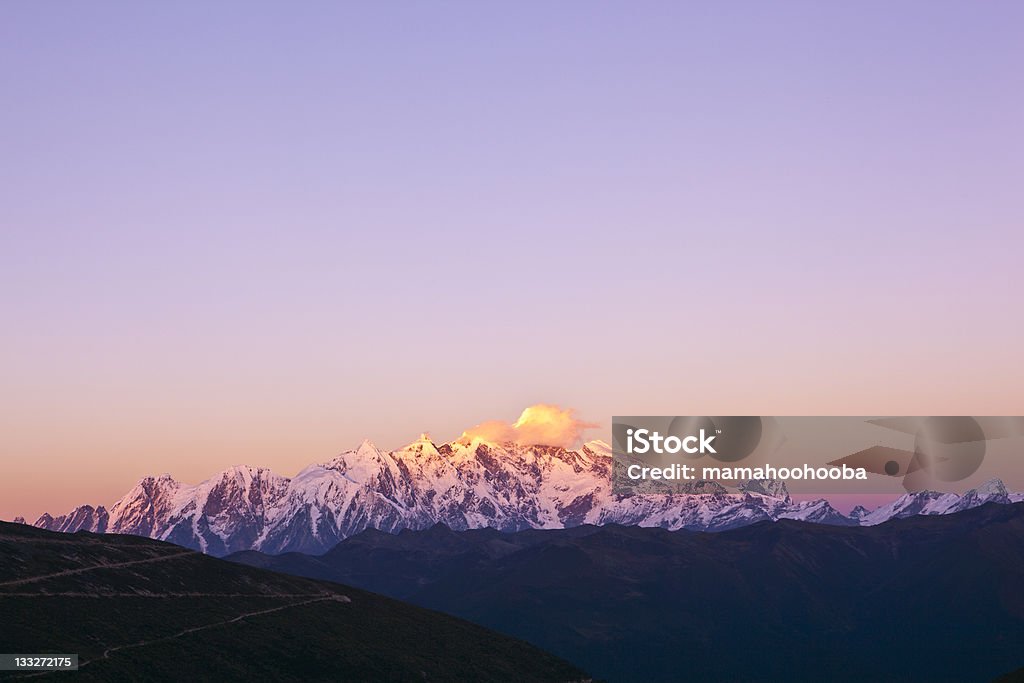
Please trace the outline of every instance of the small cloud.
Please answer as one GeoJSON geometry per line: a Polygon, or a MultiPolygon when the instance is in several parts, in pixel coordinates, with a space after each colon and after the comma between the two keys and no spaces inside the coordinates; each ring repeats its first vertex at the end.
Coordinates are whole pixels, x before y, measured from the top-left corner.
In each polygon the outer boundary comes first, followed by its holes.
{"type": "Polygon", "coordinates": [[[563,409],[559,406],[547,404],[536,404],[525,409],[517,420],[513,423],[500,420],[493,420],[482,423],[464,432],[461,439],[468,440],[478,439],[493,443],[505,443],[510,442],[522,445],[546,445],[570,448],[578,444],[586,430],[595,428],[600,425],[578,419],[574,409],[563,409]]]}

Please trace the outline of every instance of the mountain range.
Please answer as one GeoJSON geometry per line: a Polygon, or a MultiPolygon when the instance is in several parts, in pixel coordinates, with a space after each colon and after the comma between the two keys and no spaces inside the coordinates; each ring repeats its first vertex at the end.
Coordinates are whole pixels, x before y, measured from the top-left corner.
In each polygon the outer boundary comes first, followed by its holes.
{"type": "Polygon", "coordinates": [[[492,529],[454,531],[442,526],[391,534],[368,530],[344,541],[323,555],[238,553],[226,559],[256,567],[347,584],[457,616],[527,641],[614,683],[666,681],[989,681],[1024,664],[1024,504],[988,504],[951,514],[911,516],[868,527],[840,527],[786,520],[759,523],[714,534],[614,525],[501,533],[492,529]]]}
{"type": "Polygon", "coordinates": [[[1024,498],[1024,494],[1010,494],[998,479],[962,496],[929,492],[908,494],[876,510],[855,509],[849,517],[838,512],[826,500],[794,501],[780,481],[752,481],[731,492],[716,482],[701,481],[688,484],[690,493],[622,495],[611,490],[612,449],[602,441],[591,441],[575,449],[462,439],[438,445],[426,436],[396,451],[384,451],[368,441],[324,463],[311,465],[289,479],[264,468],[235,466],[193,486],[167,476],[146,477],[110,507],[83,505],[61,516],[42,515],[33,525],[51,531],[131,534],[163,540],[220,557],[238,551],[321,553],[368,528],[394,533],[402,529],[425,529],[439,523],[456,530],[488,527],[508,531],[616,524],[718,532],[764,521],[793,519],[839,526],[870,525],[913,514],[946,514],[990,502],[1010,503],[1024,498]]]}

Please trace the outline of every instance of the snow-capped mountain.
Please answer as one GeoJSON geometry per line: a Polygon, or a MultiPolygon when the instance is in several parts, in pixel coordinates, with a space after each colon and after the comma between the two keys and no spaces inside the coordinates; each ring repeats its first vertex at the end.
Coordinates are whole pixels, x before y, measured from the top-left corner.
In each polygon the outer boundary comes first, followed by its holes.
{"type": "Polygon", "coordinates": [[[1008,492],[1003,482],[998,479],[993,479],[974,489],[969,490],[961,496],[954,493],[941,493],[933,491],[926,491],[904,494],[897,499],[870,512],[865,511],[861,507],[859,514],[856,509],[850,514],[853,518],[855,513],[859,524],[865,526],[872,526],[896,518],[902,518],[917,515],[937,515],[948,514],[976,507],[989,502],[1007,504],[1024,500],[1024,494],[1008,492]]]}
{"type": "Polygon", "coordinates": [[[425,436],[397,451],[385,452],[367,441],[325,463],[311,465],[290,479],[261,468],[236,466],[196,485],[183,484],[166,475],[146,478],[108,509],[84,505],[61,517],[41,516],[34,525],[52,530],[124,533],[157,538],[219,556],[250,548],[268,553],[325,551],[343,539],[369,528],[395,532],[404,528],[423,529],[440,522],[455,530],[488,526],[507,531],[610,523],[717,532],[766,520],[795,519],[834,525],[876,524],[892,517],[950,512],[992,501],[1009,502],[1010,498],[1000,481],[963,495],[923,493],[909,495],[873,512],[859,511],[851,518],[838,513],[826,500],[792,501],[783,482],[749,482],[733,493],[714,482],[691,482],[692,493],[619,495],[611,491],[612,449],[602,441],[590,441],[578,449],[493,443],[466,438],[438,446],[425,436]]]}

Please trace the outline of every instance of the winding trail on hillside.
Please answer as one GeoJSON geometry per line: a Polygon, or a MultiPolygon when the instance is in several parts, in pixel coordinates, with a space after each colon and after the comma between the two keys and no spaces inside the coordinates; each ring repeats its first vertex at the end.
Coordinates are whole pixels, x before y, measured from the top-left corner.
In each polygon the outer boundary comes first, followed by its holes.
{"type": "MultiPolygon", "coordinates": [[[[194,633],[217,627],[238,623],[245,619],[273,613],[300,606],[321,602],[351,603],[351,599],[347,596],[340,594],[318,594],[308,599],[275,607],[247,612],[228,619],[212,623],[187,628],[170,635],[107,648],[100,657],[89,660],[80,661],[78,667],[80,669],[94,662],[110,658],[112,654],[120,651],[142,647],[152,644],[176,639],[194,633]]],[[[39,677],[59,672],[55,671],[39,671],[16,677],[22,679],[39,677]]],[[[254,595],[246,595],[241,597],[269,597],[274,598],[293,597],[310,597],[306,595],[288,594],[262,596],[254,595]]],[[[182,594],[166,594],[170,597],[177,597],[182,594]]],[[[206,596],[216,596],[220,594],[200,594],[206,596]]],[[[188,597],[198,596],[199,594],[188,594],[188,597]]],[[[222,594],[226,596],[235,597],[234,594],[222,594]]]]}
{"type": "Polygon", "coordinates": [[[341,603],[348,603],[352,600],[346,596],[338,594],[322,595],[318,597],[272,608],[257,610],[241,614],[230,619],[188,628],[171,635],[108,648],[103,653],[102,657],[78,663],[80,668],[101,659],[109,659],[112,654],[119,651],[141,647],[155,643],[167,641],[204,630],[239,622],[247,618],[273,613],[300,606],[321,602],[329,601],[341,603]]]}
{"type": "Polygon", "coordinates": [[[94,592],[76,591],[54,592],[6,592],[0,591],[0,598],[8,597],[49,598],[69,597],[74,598],[233,598],[260,599],[310,598],[325,597],[325,593],[224,593],[202,592],[168,592],[164,593],[144,592],[94,592]]]}
{"type": "Polygon", "coordinates": [[[100,569],[110,569],[157,562],[198,554],[194,551],[189,550],[148,558],[117,563],[101,564],[67,570],[60,572],[8,581],[0,582],[0,587],[28,584],[49,579],[79,574],[100,569]]]}
{"type": "MultiPolygon", "coordinates": [[[[76,532],[73,534],[65,534],[72,537],[68,539],[63,539],[43,538],[32,536],[26,536],[6,534],[0,534],[0,542],[11,542],[31,544],[71,545],[80,546],[84,545],[107,546],[111,544],[98,535],[94,538],[83,537],[76,532]]],[[[66,535],[61,532],[50,532],[53,533],[61,533],[66,535]]]]}

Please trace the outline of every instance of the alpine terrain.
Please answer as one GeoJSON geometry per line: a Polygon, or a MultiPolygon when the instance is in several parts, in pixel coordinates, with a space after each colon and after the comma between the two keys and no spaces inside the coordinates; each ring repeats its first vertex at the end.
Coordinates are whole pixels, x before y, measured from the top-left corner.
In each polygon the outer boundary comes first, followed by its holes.
{"type": "Polygon", "coordinates": [[[368,528],[389,532],[430,528],[439,522],[454,530],[490,527],[504,531],[616,524],[718,532],[764,521],[791,519],[841,526],[872,525],[894,517],[952,512],[991,502],[1021,500],[996,480],[959,498],[956,494],[914,493],[870,513],[860,508],[847,518],[824,500],[794,502],[781,482],[755,481],[731,491],[714,482],[692,482],[692,494],[622,495],[611,492],[612,449],[604,442],[591,441],[576,449],[553,446],[528,446],[465,438],[437,446],[426,435],[404,447],[388,453],[368,441],[324,463],[311,465],[289,479],[262,468],[235,466],[193,486],[166,475],[145,478],[109,508],[84,505],[56,518],[44,513],[34,526],[60,532],[87,531],[138,535],[162,540],[218,556],[249,549],[272,554],[287,552],[319,553],[368,528]]]}

